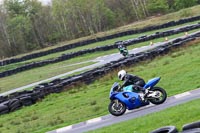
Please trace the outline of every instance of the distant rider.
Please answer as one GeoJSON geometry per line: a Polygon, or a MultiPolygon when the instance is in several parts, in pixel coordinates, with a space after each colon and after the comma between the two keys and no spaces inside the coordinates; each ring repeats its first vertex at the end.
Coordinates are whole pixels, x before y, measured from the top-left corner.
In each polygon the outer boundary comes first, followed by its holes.
{"type": "MultiPolygon", "coordinates": [[[[123,48],[126,49],[126,47],[123,43],[123,41],[118,41],[114,43],[117,45],[117,46],[119,50],[123,48]]],[[[120,52],[121,52],[121,51],[120,50],[120,52]]]]}
{"type": "MultiPolygon", "coordinates": [[[[124,87],[131,85],[133,85],[133,89],[139,91],[144,92],[142,93],[145,94],[145,89],[142,87],[145,85],[145,81],[141,78],[135,75],[129,74],[124,70],[120,70],[118,73],[118,78],[122,81],[124,81],[123,85],[118,89],[122,89],[124,87]]],[[[143,101],[143,97],[144,95],[143,94],[142,98],[143,101]]]]}

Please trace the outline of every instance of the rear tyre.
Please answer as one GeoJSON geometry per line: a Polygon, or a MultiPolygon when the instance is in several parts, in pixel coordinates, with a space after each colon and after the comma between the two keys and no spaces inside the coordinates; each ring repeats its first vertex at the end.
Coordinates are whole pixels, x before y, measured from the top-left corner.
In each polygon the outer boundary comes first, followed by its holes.
{"type": "Polygon", "coordinates": [[[126,110],[126,105],[118,100],[112,100],[109,105],[108,108],[109,112],[113,115],[115,116],[119,116],[124,114],[126,110]]]}
{"type": "Polygon", "coordinates": [[[151,90],[151,91],[156,92],[158,92],[159,97],[157,98],[155,98],[149,99],[150,102],[157,105],[159,104],[163,104],[161,103],[165,102],[166,98],[167,98],[167,94],[165,90],[163,88],[157,87],[153,87],[151,90]]]}

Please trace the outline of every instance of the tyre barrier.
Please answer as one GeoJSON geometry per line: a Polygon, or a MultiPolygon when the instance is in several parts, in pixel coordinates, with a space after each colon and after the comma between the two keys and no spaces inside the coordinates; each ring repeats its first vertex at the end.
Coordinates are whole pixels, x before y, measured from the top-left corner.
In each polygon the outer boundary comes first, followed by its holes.
{"type": "Polygon", "coordinates": [[[118,69],[124,66],[132,65],[145,60],[151,60],[158,56],[167,54],[169,51],[175,48],[180,47],[188,42],[200,37],[200,32],[197,33],[192,35],[190,35],[182,39],[175,39],[174,41],[170,42],[166,42],[165,45],[161,46],[158,47],[148,51],[135,54],[131,54],[129,57],[125,57],[120,59],[119,60],[108,63],[101,67],[95,68],[92,70],[87,71],[80,74],[61,79],[59,78],[47,83],[42,83],[33,88],[33,90],[26,90],[12,93],[6,96],[0,96],[0,114],[5,114],[16,110],[21,108],[23,106],[29,106],[36,103],[39,100],[52,93],[59,93],[65,90],[66,91],[70,89],[72,85],[73,86],[81,82],[82,83],[89,84],[100,78],[110,72],[116,69],[118,69]]]}
{"type": "MultiPolygon", "coordinates": [[[[85,49],[80,51],[70,53],[61,55],[60,57],[55,58],[42,61],[37,62],[33,62],[29,64],[24,65],[13,69],[2,72],[0,72],[0,78],[12,75],[17,73],[35,68],[44,66],[50,64],[59,62],[63,61],[79,56],[86,54],[95,52],[100,51],[105,51],[117,48],[118,47],[114,44],[110,45],[108,45],[89,49],[85,49]]],[[[143,36],[138,38],[132,39],[131,39],[124,41],[124,43],[126,46],[133,45],[137,43],[148,41],[152,39],[158,38],[170,35],[176,34],[187,31],[200,28],[200,24],[194,24],[192,25],[183,27],[175,29],[176,30],[170,30],[162,32],[158,32],[154,34],[147,36],[143,36]]],[[[179,39],[174,40],[178,42],[182,39],[180,38],[181,39],[179,39]]],[[[172,42],[175,43],[177,42],[172,42]]]]}
{"type": "Polygon", "coordinates": [[[17,58],[6,59],[1,61],[0,62],[0,66],[2,66],[10,64],[24,61],[35,58],[43,56],[50,54],[67,50],[72,49],[76,47],[82,46],[97,42],[104,41],[106,40],[124,36],[136,34],[145,32],[150,31],[156,30],[164,28],[167,28],[173,26],[180,25],[186,23],[195,21],[200,20],[200,16],[193,16],[195,17],[186,18],[175,21],[171,21],[166,23],[154,26],[148,26],[141,29],[129,30],[117,33],[114,34],[101,37],[97,37],[97,38],[85,40],[83,41],[77,42],[62,46],[52,49],[35,53],[30,54],[17,58]]]}
{"type": "Polygon", "coordinates": [[[196,121],[198,122],[195,122],[183,125],[182,130],[182,132],[178,132],[177,128],[174,126],[167,126],[156,129],[150,132],[151,133],[200,133],[200,121],[196,121]]]}
{"type": "Polygon", "coordinates": [[[191,129],[180,132],[182,133],[200,133],[200,128],[193,128],[195,129],[191,129]]]}
{"type": "MultiPolygon", "coordinates": [[[[21,103],[20,103],[19,99],[13,98],[14,99],[9,99],[9,100],[2,103],[1,104],[8,107],[8,112],[11,112],[16,110],[22,107],[21,103]]],[[[1,115],[1,111],[0,113],[1,115]]]]}
{"type": "Polygon", "coordinates": [[[8,100],[8,96],[0,96],[0,103],[1,103],[8,100]]]}
{"type": "Polygon", "coordinates": [[[9,113],[9,109],[7,105],[1,104],[0,105],[0,115],[4,114],[9,113]]]}
{"type": "Polygon", "coordinates": [[[198,128],[200,129],[200,121],[195,122],[191,123],[184,125],[183,125],[182,129],[183,131],[191,129],[198,128]]]}
{"type": "Polygon", "coordinates": [[[178,131],[176,127],[174,126],[164,126],[166,127],[162,127],[152,131],[149,133],[178,133],[178,131]]]}
{"type": "Polygon", "coordinates": [[[41,85],[36,86],[33,90],[29,91],[24,90],[26,91],[17,92],[13,93],[8,96],[8,99],[0,103],[0,115],[15,111],[19,109],[24,106],[29,106],[35,104],[39,99],[43,99],[45,96],[50,94],[51,93],[59,93],[63,90],[63,86],[56,84],[52,86],[51,85],[53,84],[49,83],[45,83],[48,85],[44,86],[43,84],[41,85]]]}

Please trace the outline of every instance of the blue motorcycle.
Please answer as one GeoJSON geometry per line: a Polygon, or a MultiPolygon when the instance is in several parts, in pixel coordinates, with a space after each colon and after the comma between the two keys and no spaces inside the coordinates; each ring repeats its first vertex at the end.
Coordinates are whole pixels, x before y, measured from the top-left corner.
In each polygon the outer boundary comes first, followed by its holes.
{"type": "Polygon", "coordinates": [[[151,104],[149,103],[157,104],[155,105],[161,104],[166,101],[167,95],[166,91],[162,88],[154,86],[160,81],[160,77],[157,77],[150,80],[145,84],[143,88],[145,89],[145,95],[141,92],[133,89],[133,86],[131,85],[124,87],[122,91],[119,91],[118,88],[120,87],[119,83],[115,82],[111,88],[110,93],[110,99],[111,101],[108,107],[109,112],[113,115],[115,116],[119,116],[124,114],[126,110],[126,109],[130,110],[138,108],[144,106],[151,104]],[[143,96],[145,97],[142,97],[143,96]]]}

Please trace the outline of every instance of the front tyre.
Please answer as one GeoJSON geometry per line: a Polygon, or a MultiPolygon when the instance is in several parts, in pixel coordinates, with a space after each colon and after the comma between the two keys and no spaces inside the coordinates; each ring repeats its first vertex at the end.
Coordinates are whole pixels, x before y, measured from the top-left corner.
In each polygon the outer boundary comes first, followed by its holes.
{"type": "Polygon", "coordinates": [[[127,55],[127,53],[123,52],[122,54],[125,58],[127,55]]]}
{"type": "Polygon", "coordinates": [[[163,88],[157,87],[153,87],[150,91],[156,92],[157,94],[158,95],[154,98],[149,99],[150,102],[157,105],[159,104],[163,104],[161,103],[165,102],[166,98],[167,98],[167,94],[165,90],[163,88]]]}
{"type": "Polygon", "coordinates": [[[112,100],[109,105],[108,108],[109,112],[113,115],[115,116],[119,116],[124,114],[126,110],[126,105],[118,100],[112,100]]]}

